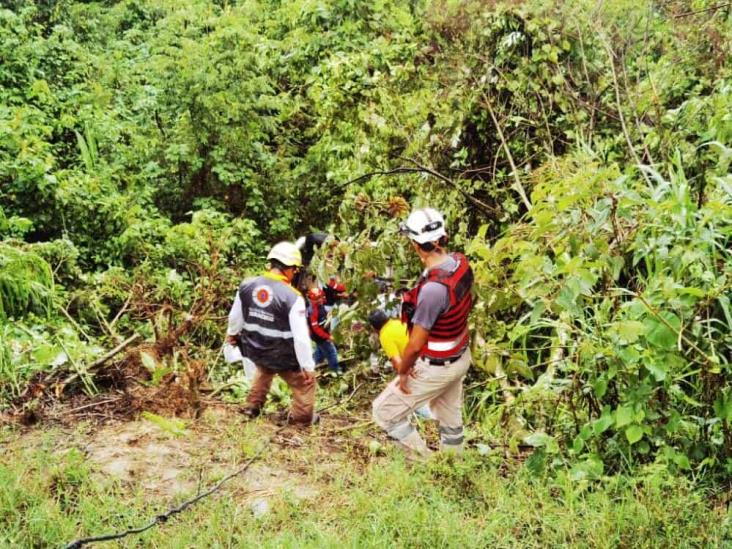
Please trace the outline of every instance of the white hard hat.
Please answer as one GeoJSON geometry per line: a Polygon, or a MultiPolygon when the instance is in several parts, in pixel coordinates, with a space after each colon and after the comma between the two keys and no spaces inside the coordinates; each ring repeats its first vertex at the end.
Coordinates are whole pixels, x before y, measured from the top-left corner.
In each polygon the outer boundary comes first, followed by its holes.
{"type": "Polygon", "coordinates": [[[432,208],[423,208],[412,211],[406,221],[400,225],[400,231],[406,234],[412,240],[418,243],[422,244],[430,242],[434,242],[447,235],[445,228],[445,221],[441,213],[432,208]]]}
{"type": "Polygon", "coordinates": [[[274,259],[286,266],[293,267],[298,267],[302,266],[302,258],[300,250],[293,243],[286,241],[278,243],[272,247],[267,257],[268,260],[274,259]]]}

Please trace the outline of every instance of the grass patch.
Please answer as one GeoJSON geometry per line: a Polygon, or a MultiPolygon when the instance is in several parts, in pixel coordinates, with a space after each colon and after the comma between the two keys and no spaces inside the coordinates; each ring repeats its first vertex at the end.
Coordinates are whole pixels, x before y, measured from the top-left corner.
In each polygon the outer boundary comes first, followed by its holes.
{"type": "MultiPolygon", "coordinates": [[[[664,470],[648,469],[636,477],[611,477],[597,482],[573,481],[567,473],[536,477],[521,465],[508,472],[494,461],[469,451],[463,458],[438,457],[424,464],[407,463],[399,452],[389,449],[384,456],[373,457],[360,472],[355,472],[347,454],[332,456],[327,465],[311,446],[267,454],[267,466],[289,468],[308,463],[307,482],[318,489],[315,495],[302,500],[286,489],[267,495],[270,511],[255,519],[246,489],[227,489],[145,534],[126,539],[124,546],[169,547],[195,546],[324,547],[456,547],[475,546],[508,547],[554,546],[603,547],[719,546],[731,542],[727,510],[686,479],[669,476],[664,470]]],[[[33,446],[8,443],[0,467],[0,546],[58,546],[82,535],[95,535],[139,525],[170,506],[171,501],[157,501],[139,488],[99,477],[79,450],[59,447],[65,434],[45,433],[33,446]]],[[[257,430],[249,426],[239,430],[226,429],[226,443],[234,446],[243,456],[256,444],[257,430]]]]}

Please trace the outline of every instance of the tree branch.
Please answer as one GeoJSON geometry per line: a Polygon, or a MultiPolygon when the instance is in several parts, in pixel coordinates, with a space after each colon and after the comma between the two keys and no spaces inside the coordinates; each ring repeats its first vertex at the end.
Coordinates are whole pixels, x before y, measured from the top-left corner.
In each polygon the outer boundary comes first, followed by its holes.
{"type": "Polygon", "coordinates": [[[504,134],[493,109],[489,98],[484,93],[483,96],[485,105],[488,110],[492,120],[495,126],[503,148],[506,154],[511,167],[515,182],[513,186],[519,195],[527,210],[531,210],[531,204],[519,177],[517,168],[509,148],[504,134]]]}
{"type": "Polygon", "coordinates": [[[449,178],[442,174],[430,168],[419,163],[415,160],[410,158],[405,158],[403,159],[413,164],[421,172],[427,173],[451,186],[463,195],[467,199],[475,205],[483,209],[487,212],[495,214],[500,213],[499,209],[489,205],[474,197],[449,178]]]}
{"type": "Polygon", "coordinates": [[[720,9],[725,7],[732,6],[732,2],[725,3],[719,4],[718,5],[703,9],[695,11],[691,11],[672,16],[675,18],[679,18],[691,16],[705,12],[716,11],[720,9]]]}
{"type": "MultiPolygon", "coordinates": [[[[634,148],[632,140],[628,130],[624,115],[623,116],[619,87],[619,82],[615,66],[615,55],[606,38],[602,36],[601,41],[609,58],[612,77],[614,85],[614,89],[618,114],[620,118],[621,127],[630,153],[638,167],[641,167],[641,162],[634,148]]],[[[640,172],[650,187],[651,184],[650,179],[641,168],[640,172]]]]}
{"type": "Polygon", "coordinates": [[[480,208],[486,213],[495,214],[501,213],[499,209],[488,204],[474,197],[464,190],[458,184],[442,174],[409,158],[400,158],[411,163],[416,167],[410,167],[404,166],[395,168],[391,170],[381,170],[367,173],[354,179],[348,181],[342,184],[342,186],[347,186],[354,183],[359,183],[377,176],[397,175],[419,173],[426,173],[434,177],[451,186],[462,194],[468,200],[474,205],[480,208]]]}

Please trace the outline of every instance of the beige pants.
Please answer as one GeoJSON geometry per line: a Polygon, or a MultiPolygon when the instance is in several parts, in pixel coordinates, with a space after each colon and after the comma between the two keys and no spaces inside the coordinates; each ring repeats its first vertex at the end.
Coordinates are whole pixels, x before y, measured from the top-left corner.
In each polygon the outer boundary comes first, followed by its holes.
{"type": "Polygon", "coordinates": [[[398,377],[387,385],[386,389],[373,402],[373,417],[375,422],[387,431],[389,435],[397,440],[414,439],[415,428],[409,421],[412,412],[428,403],[435,418],[439,423],[442,449],[462,448],[463,436],[462,404],[463,400],[463,381],[471,362],[471,350],[467,349],[457,361],[446,366],[432,366],[420,358],[415,364],[413,377],[408,380],[408,387],[412,394],[404,394],[398,387],[398,377]]]}

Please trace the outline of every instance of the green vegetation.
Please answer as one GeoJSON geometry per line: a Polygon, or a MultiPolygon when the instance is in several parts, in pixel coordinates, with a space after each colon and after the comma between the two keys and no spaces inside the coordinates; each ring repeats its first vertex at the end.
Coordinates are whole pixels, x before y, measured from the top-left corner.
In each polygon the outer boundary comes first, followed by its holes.
{"type": "MultiPolygon", "coordinates": [[[[497,468],[501,460],[472,454],[461,460],[438,459],[425,464],[406,464],[398,450],[367,458],[354,476],[353,465],[364,460],[354,451],[319,453],[317,429],[306,447],[268,453],[268,467],[301,471],[300,476],[289,476],[287,485],[271,494],[268,512],[255,519],[249,506],[259,492],[232,488],[237,497],[213,497],[158,528],[124,542],[133,547],[140,541],[146,546],[159,547],[234,545],[276,547],[379,547],[388,545],[464,547],[491,546],[506,547],[551,545],[661,547],[719,546],[729,538],[729,520],[720,506],[710,512],[710,497],[691,488],[689,480],[666,478],[662,471],[653,468],[640,470],[635,478],[615,477],[598,486],[572,479],[565,470],[551,476],[537,476],[522,467],[497,468]],[[306,499],[297,496],[297,487],[304,484],[311,488],[306,499]]],[[[95,535],[147,523],[151,516],[167,509],[165,499],[94,474],[80,451],[66,448],[68,435],[50,431],[32,445],[12,444],[0,469],[0,543],[15,546],[57,546],[76,537],[81,523],[83,532],[95,535]]],[[[243,429],[234,420],[229,431],[237,437],[220,438],[217,448],[221,456],[235,440],[240,461],[261,443],[261,431],[243,429]]],[[[219,474],[206,453],[199,458],[206,464],[204,481],[219,474]]],[[[173,499],[181,501],[186,493],[173,499]]]]}
{"type": "MultiPolygon", "coordinates": [[[[28,411],[51,396],[99,393],[114,382],[91,367],[108,350],[135,333],[156,349],[141,356],[154,386],[170,373],[183,375],[197,365],[226,398],[241,397],[240,376],[217,355],[233,290],[244,275],[260,269],[267,246],[314,229],[327,230],[341,238],[330,258],[315,259],[320,275],[336,269],[361,298],[336,335],[357,361],[368,356],[366,335],[347,328],[363,318],[377,289],[368,271],[410,279],[419,269],[396,229],[408,208],[429,203],[444,211],[450,225],[452,246],[467,251],[475,268],[479,301],[472,318],[475,365],[467,382],[466,409],[476,442],[505,447],[509,456],[534,448],[522,472],[503,478],[471,455],[466,466],[484,483],[452,495],[459,469],[432,465],[405,471],[398,461],[355,480],[360,506],[302,511],[283,506],[278,520],[298,515],[273,543],[332,544],[347,529],[375,546],[398,538],[421,544],[403,524],[396,535],[392,508],[367,501],[366,495],[383,490],[398,504],[413,482],[430,479],[413,516],[440,540],[449,536],[427,511],[436,505],[462,525],[453,535],[507,545],[519,539],[586,544],[674,543],[713,543],[718,533],[698,491],[721,492],[732,472],[732,8],[715,0],[486,2],[481,0],[295,0],[9,1],[0,15],[0,411],[28,411]],[[488,501],[503,510],[501,527],[486,528],[488,501]],[[540,507],[547,518],[521,519],[540,507]],[[570,491],[563,505],[549,498],[570,491]]],[[[3,518],[25,507],[47,517],[60,509],[23,475],[3,497],[3,518]]],[[[51,529],[6,521],[17,543],[55,543],[74,532],[72,513],[51,529]]],[[[130,514],[94,490],[82,465],[69,464],[89,506],[130,514]]],[[[223,524],[234,525],[236,509],[214,502],[223,524]]],[[[243,523],[230,536],[243,544],[255,533],[243,523]]],[[[5,465],[3,476],[10,480],[20,472],[5,465]]]]}

